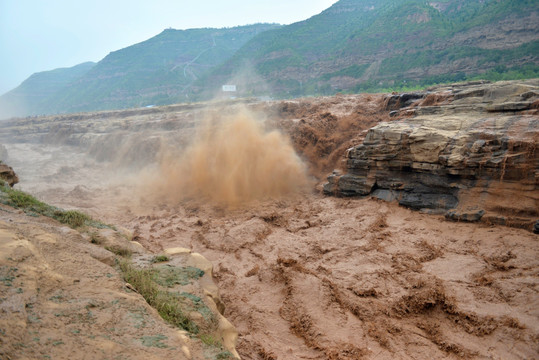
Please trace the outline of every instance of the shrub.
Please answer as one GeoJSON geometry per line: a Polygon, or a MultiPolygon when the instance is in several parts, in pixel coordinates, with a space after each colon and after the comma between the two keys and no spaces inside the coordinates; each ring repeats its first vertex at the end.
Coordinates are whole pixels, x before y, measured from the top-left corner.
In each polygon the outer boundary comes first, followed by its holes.
{"type": "Polygon", "coordinates": [[[90,220],[90,217],[87,215],[78,211],[72,210],[65,211],[59,210],[54,212],[54,218],[63,223],[68,225],[73,228],[76,228],[84,225],[87,220],[90,220]]]}
{"type": "Polygon", "coordinates": [[[153,263],[165,262],[169,261],[169,260],[168,256],[164,255],[155,255],[151,261],[153,263]]]}
{"type": "Polygon", "coordinates": [[[52,209],[52,207],[38,200],[34,197],[26,193],[19,190],[7,189],[7,193],[9,201],[9,205],[19,208],[31,210],[35,211],[39,213],[44,213],[52,209]]]}

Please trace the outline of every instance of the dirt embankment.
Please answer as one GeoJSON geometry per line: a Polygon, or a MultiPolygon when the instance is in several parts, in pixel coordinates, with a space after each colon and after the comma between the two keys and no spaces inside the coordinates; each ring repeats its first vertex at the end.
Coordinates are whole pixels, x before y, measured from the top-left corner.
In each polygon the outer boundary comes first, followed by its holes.
{"type": "MultiPolygon", "coordinates": [[[[184,247],[203,254],[215,265],[214,273],[225,307],[225,316],[237,327],[239,334],[237,349],[243,359],[343,359],[492,358],[515,359],[535,358],[539,355],[538,237],[528,231],[492,225],[447,222],[444,218],[417,212],[371,198],[351,199],[325,197],[315,190],[272,199],[254,198],[248,204],[232,207],[191,198],[173,202],[161,202],[150,196],[160,183],[144,177],[142,198],[137,183],[106,181],[106,166],[82,155],[67,156],[63,150],[42,145],[39,149],[28,144],[6,144],[10,158],[42,152],[39,173],[31,174],[32,163],[19,161],[21,186],[32,189],[47,201],[58,200],[63,207],[82,207],[94,216],[126,226],[143,246],[156,254],[170,247],[184,247]],[[63,171],[63,175],[51,186],[50,177],[63,171]]],[[[291,144],[309,167],[308,173],[321,179],[338,165],[344,150],[361,142],[368,129],[380,121],[391,120],[382,106],[382,96],[359,95],[250,105],[250,111],[265,110],[267,129],[278,128],[289,135],[291,144]]],[[[198,115],[174,113],[162,119],[155,118],[147,136],[157,134],[185,139],[194,136],[193,128],[179,126],[183,121],[195,121],[198,115]]],[[[126,122],[126,131],[134,133],[143,127],[143,121],[126,122]]]]}
{"type": "Polygon", "coordinates": [[[0,205],[0,358],[5,359],[88,359],[120,357],[138,359],[160,359],[174,355],[182,359],[188,358],[182,350],[191,348],[194,354],[201,353],[200,346],[191,342],[185,333],[164,323],[154,309],[149,306],[140,295],[128,288],[114,267],[114,254],[93,244],[78,232],[47,218],[35,218],[9,207],[0,205]]]}

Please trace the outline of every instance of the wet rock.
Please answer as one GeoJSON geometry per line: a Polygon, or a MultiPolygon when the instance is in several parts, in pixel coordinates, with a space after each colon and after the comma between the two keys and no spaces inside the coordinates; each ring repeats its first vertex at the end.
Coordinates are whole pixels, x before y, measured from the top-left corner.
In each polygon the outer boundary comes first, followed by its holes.
{"type": "Polygon", "coordinates": [[[370,194],[371,191],[374,185],[374,180],[363,177],[350,174],[340,175],[334,175],[328,177],[328,183],[324,185],[324,193],[329,194],[335,194],[336,191],[341,196],[362,196],[370,194]]]}
{"type": "Polygon", "coordinates": [[[409,106],[416,101],[425,97],[426,93],[419,92],[421,93],[407,93],[388,95],[386,99],[386,110],[396,110],[405,107],[409,106]]]}
{"type": "Polygon", "coordinates": [[[523,93],[520,95],[522,99],[537,98],[539,98],[539,91],[528,91],[524,93],[523,93]]]}
{"type": "Polygon", "coordinates": [[[399,193],[398,191],[383,189],[375,189],[371,194],[372,197],[389,202],[391,202],[399,199],[399,193]]]}
{"type": "Polygon", "coordinates": [[[539,234],[539,220],[535,222],[534,226],[533,231],[535,234],[539,234]]]}
{"type": "Polygon", "coordinates": [[[370,194],[373,187],[374,183],[373,181],[366,178],[349,174],[346,174],[339,178],[339,187],[341,194],[345,196],[366,195],[370,194]]]}
{"type": "Polygon", "coordinates": [[[532,102],[527,101],[523,101],[521,102],[508,102],[499,104],[495,104],[487,107],[487,111],[492,112],[513,112],[526,110],[531,109],[532,105],[532,102]]]}
{"type": "Polygon", "coordinates": [[[485,213],[485,211],[481,209],[481,210],[472,211],[464,212],[460,212],[455,210],[451,210],[446,213],[445,216],[446,219],[454,221],[475,222],[480,221],[483,216],[485,213]]]}
{"type": "Polygon", "coordinates": [[[410,193],[405,193],[402,198],[398,204],[415,210],[428,209],[450,209],[455,207],[458,203],[458,200],[455,196],[448,194],[432,192],[434,193],[423,193],[414,192],[410,193]]]}
{"type": "MultiPolygon", "coordinates": [[[[465,83],[428,89],[433,96],[444,96],[443,105],[417,106],[414,113],[399,112],[395,117],[401,120],[381,123],[369,130],[362,144],[349,149],[346,154],[346,170],[344,174],[332,173],[323,189],[325,193],[340,196],[364,196],[372,192],[373,196],[391,201],[398,200],[400,205],[416,210],[429,209],[456,210],[447,214],[449,219],[460,221],[478,221],[487,213],[490,219],[501,216],[508,219],[503,222],[531,229],[539,213],[539,153],[537,146],[539,139],[539,112],[530,105],[539,100],[539,80],[509,81],[494,83],[465,83]],[[471,208],[483,209],[483,212],[467,212],[471,208]]],[[[399,108],[401,104],[422,98],[424,94],[414,94],[389,95],[386,100],[387,110],[399,108]]]]}
{"type": "Polygon", "coordinates": [[[327,179],[328,183],[324,184],[323,187],[323,192],[328,195],[336,195],[339,190],[338,184],[338,180],[342,175],[341,171],[335,170],[334,170],[331,175],[329,175],[327,179]]]}
{"type": "Polygon", "coordinates": [[[18,176],[16,174],[12,168],[6,164],[0,163],[0,179],[4,180],[11,187],[12,187],[19,182],[18,176]]]}

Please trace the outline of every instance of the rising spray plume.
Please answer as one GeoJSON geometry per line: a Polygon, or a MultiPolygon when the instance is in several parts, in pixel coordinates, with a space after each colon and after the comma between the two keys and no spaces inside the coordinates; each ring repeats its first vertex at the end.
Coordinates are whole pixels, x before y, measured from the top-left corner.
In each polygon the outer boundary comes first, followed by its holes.
{"type": "Polygon", "coordinates": [[[162,156],[156,189],[160,201],[175,202],[187,199],[202,199],[228,206],[235,206],[255,200],[285,196],[299,192],[307,188],[309,184],[305,166],[295,152],[289,140],[281,132],[274,130],[270,131],[265,129],[264,124],[256,115],[244,108],[229,114],[218,111],[211,113],[198,126],[194,139],[180,155],[175,155],[169,150],[162,156]]]}

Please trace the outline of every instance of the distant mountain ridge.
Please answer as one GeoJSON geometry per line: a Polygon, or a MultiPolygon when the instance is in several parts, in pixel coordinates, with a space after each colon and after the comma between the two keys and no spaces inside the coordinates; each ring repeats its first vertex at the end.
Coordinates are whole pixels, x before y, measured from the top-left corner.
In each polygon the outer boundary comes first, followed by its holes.
{"type": "Polygon", "coordinates": [[[158,35],[140,43],[112,52],[96,64],[89,66],[83,64],[67,69],[60,69],[34,74],[20,86],[0,97],[0,116],[20,116],[40,114],[63,113],[125,108],[174,103],[189,100],[186,89],[198,78],[230,57],[250,39],[259,33],[282,26],[277,24],[256,24],[250,25],[219,29],[208,28],[183,30],[167,29],[158,35]],[[69,81],[44,89],[37,80],[55,73],[60,78],[69,77],[69,81]]]}
{"type": "Polygon", "coordinates": [[[427,84],[446,81],[456,81],[491,70],[506,74],[514,68],[539,76],[539,2],[534,0],[511,1],[507,0],[443,0],[435,1],[413,0],[341,0],[325,11],[305,21],[264,33],[251,40],[224,65],[215,69],[206,81],[215,86],[228,77],[234,77],[248,62],[262,81],[251,81],[244,85],[249,92],[260,93],[269,88],[274,96],[299,96],[317,94],[330,94],[340,91],[358,92],[380,88],[401,86],[407,84],[427,84]]]}
{"type": "Polygon", "coordinates": [[[494,79],[539,77],[539,0],[431,0],[340,0],[325,11],[306,20],[286,26],[263,24],[224,29],[167,30],[149,40],[112,53],[82,74],[59,86],[41,90],[43,97],[23,85],[0,98],[0,109],[15,97],[26,100],[47,99],[32,104],[26,114],[87,111],[167,104],[210,99],[219,93],[223,84],[237,84],[237,96],[260,96],[280,98],[314,95],[327,95],[339,92],[359,92],[424,85],[468,79],[479,76],[494,79]]]}
{"type": "Polygon", "coordinates": [[[89,61],[81,64],[68,68],[60,68],[53,70],[36,73],[32,75],[16,88],[0,97],[0,119],[4,113],[13,116],[44,113],[44,106],[49,101],[54,101],[56,94],[62,89],[81,77],[97,64],[89,61]]]}

